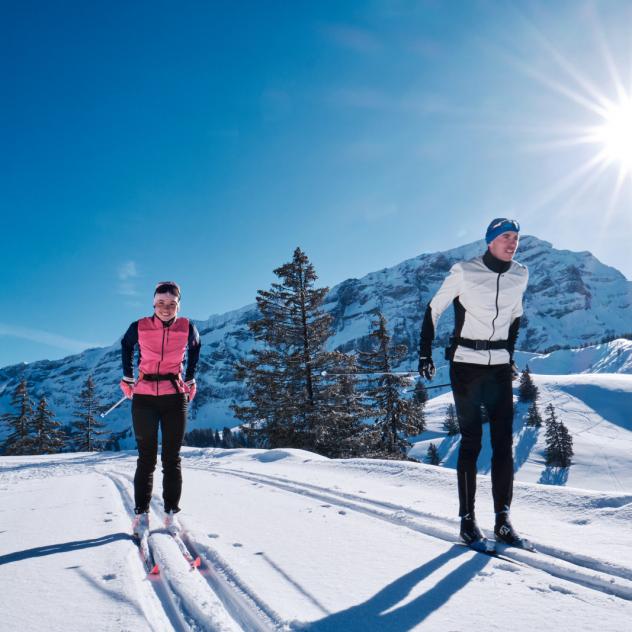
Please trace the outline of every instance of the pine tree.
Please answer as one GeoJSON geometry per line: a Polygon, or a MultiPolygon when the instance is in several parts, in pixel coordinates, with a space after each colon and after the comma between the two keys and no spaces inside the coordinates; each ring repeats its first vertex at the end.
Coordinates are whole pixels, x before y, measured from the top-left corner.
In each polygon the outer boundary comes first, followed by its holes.
{"type": "Polygon", "coordinates": [[[221,437],[218,430],[216,428],[214,435],[214,447],[221,447],[222,441],[221,437]]]}
{"type": "Polygon", "coordinates": [[[72,424],[75,429],[74,436],[76,449],[80,451],[95,451],[102,449],[102,441],[98,438],[105,434],[104,430],[105,424],[99,420],[97,413],[100,407],[100,403],[96,394],[95,385],[91,374],[86,381],[84,387],[76,399],[76,407],[75,414],[77,418],[72,424]]]}
{"type": "Polygon", "coordinates": [[[49,409],[45,397],[41,397],[33,421],[33,428],[34,434],[32,440],[32,448],[34,454],[52,454],[60,452],[64,446],[65,442],[65,436],[61,428],[60,423],[55,420],[53,412],[49,409]]]}
{"type": "Polygon", "coordinates": [[[380,438],[374,448],[377,456],[383,456],[391,458],[404,458],[410,445],[405,437],[420,434],[425,430],[424,405],[414,397],[407,399],[401,393],[409,383],[407,377],[395,374],[392,370],[407,356],[407,349],[405,345],[392,346],[385,317],[378,311],[370,336],[374,341],[375,348],[371,351],[359,351],[358,356],[358,363],[363,373],[376,376],[369,378],[365,396],[372,406],[375,419],[374,430],[380,438]]]}
{"type": "Polygon", "coordinates": [[[235,447],[243,448],[247,448],[247,442],[244,433],[238,430],[233,432],[233,440],[235,447]]]}
{"type": "Polygon", "coordinates": [[[187,446],[196,447],[215,447],[215,435],[213,429],[209,428],[202,428],[200,429],[194,429],[186,433],[184,437],[183,444],[187,446]]]}
{"type": "Polygon", "coordinates": [[[416,381],[413,396],[415,400],[419,405],[423,406],[427,403],[428,399],[428,394],[423,381],[420,379],[416,381]]]}
{"type": "Polygon", "coordinates": [[[561,451],[560,458],[560,466],[566,468],[572,466],[572,457],[574,456],[573,445],[573,439],[564,423],[560,420],[559,424],[560,442],[561,451]]]}
{"type": "MultiPolygon", "coordinates": [[[[339,369],[340,374],[330,377],[329,402],[330,418],[329,423],[321,425],[321,431],[318,442],[319,451],[331,458],[350,458],[364,455],[366,451],[366,444],[371,442],[371,435],[370,428],[363,424],[362,420],[371,414],[364,402],[364,396],[359,390],[357,384],[355,358],[335,351],[331,356],[333,366],[339,369]]],[[[324,383],[326,378],[320,377],[324,383]]]]}
{"type": "Polygon", "coordinates": [[[256,444],[271,447],[298,447],[326,454],[340,419],[340,402],[345,399],[344,388],[336,374],[343,373],[348,362],[342,353],[325,351],[325,344],[331,333],[332,316],[322,312],[321,306],[329,288],[315,289],[316,273],[306,255],[297,247],[291,261],[273,271],[282,282],[273,284],[269,291],[259,290],[256,302],[261,318],[248,324],[258,344],[251,357],[236,364],[236,378],[244,382],[250,405],[232,405],[237,418],[247,422],[249,435],[257,437],[256,444]],[[326,379],[322,379],[323,370],[329,374],[326,379]]]}
{"type": "Polygon", "coordinates": [[[446,410],[446,413],[443,424],[443,430],[450,436],[454,436],[460,433],[460,430],[457,417],[456,410],[454,404],[449,404],[446,410]]]}
{"type": "Polygon", "coordinates": [[[539,395],[539,391],[532,379],[528,365],[521,373],[519,387],[519,401],[524,403],[536,401],[539,395]]]}
{"type": "Polygon", "coordinates": [[[552,402],[546,407],[547,417],[545,421],[546,425],[546,439],[545,458],[547,466],[558,467],[568,467],[572,464],[573,448],[573,441],[566,426],[557,418],[552,402]]]}
{"type": "Polygon", "coordinates": [[[531,427],[540,428],[543,422],[540,414],[537,407],[535,399],[530,405],[527,413],[526,426],[531,427]]]}
{"type": "Polygon", "coordinates": [[[431,443],[428,448],[426,458],[426,463],[437,466],[440,465],[441,460],[439,454],[438,449],[434,443],[431,443]]]}
{"type": "Polygon", "coordinates": [[[232,432],[230,428],[224,427],[222,432],[222,436],[221,447],[223,448],[230,449],[234,447],[233,438],[232,432]]]}
{"type": "Polygon", "coordinates": [[[11,406],[19,411],[16,413],[6,413],[2,416],[2,420],[9,429],[9,434],[4,444],[3,449],[4,453],[8,455],[13,455],[28,454],[32,453],[32,443],[30,434],[33,417],[33,403],[29,395],[27,381],[23,379],[18,385],[13,393],[11,401],[11,406]]]}

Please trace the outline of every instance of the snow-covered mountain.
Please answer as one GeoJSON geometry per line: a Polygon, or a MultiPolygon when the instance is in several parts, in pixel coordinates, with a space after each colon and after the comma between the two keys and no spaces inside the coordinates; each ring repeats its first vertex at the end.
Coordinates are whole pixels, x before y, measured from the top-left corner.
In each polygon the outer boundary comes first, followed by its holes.
{"type": "MultiPolygon", "coordinates": [[[[601,263],[589,253],[557,250],[550,243],[526,235],[522,240],[518,259],[530,268],[530,281],[525,300],[524,324],[517,346],[526,353],[518,357],[523,364],[528,358],[533,369],[539,372],[543,362],[550,366],[554,353],[547,359],[532,354],[554,347],[577,347],[609,337],[625,334],[631,330],[632,283],[616,270],[601,263]]],[[[447,251],[421,255],[390,268],[371,273],[360,279],[349,279],[332,288],[326,297],[325,309],[332,314],[334,334],[329,343],[331,347],[351,351],[365,347],[371,322],[377,308],[385,314],[395,342],[408,345],[409,353],[401,367],[416,367],[419,330],[425,307],[453,263],[483,253],[484,241],[478,241],[447,251]]],[[[247,323],[259,315],[254,304],[197,323],[203,343],[198,376],[198,394],[192,406],[190,427],[235,425],[229,404],[243,397],[242,387],[234,378],[232,367],[235,361],[249,352],[253,344],[247,323]]],[[[112,403],[120,397],[117,385],[121,375],[119,341],[110,347],[90,350],[56,361],[43,361],[0,368],[0,411],[7,410],[11,393],[20,379],[27,378],[35,396],[46,394],[54,411],[63,423],[71,420],[75,397],[89,372],[95,377],[99,395],[104,403],[112,403]]],[[[590,352],[581,350],[582,370],[630,372],[632,364],[631,346],[622,340],[605,355],[603,345],[590,352]]],[[[435,361],[441,367],[441,346],[446,343],[453,326],[453,314],[449,309],[438,324],[435,361]]],[[[124,404],[107,418],[110,428],[117,431],[129,426],[129,404],[124,404]]],[[[447,381],[440,370],[436,382],[447,381]]],[[[567,372],[577,372],[569,363],[567,372]]],[[[554,360],[562,365],[567,360],[554,360]]]]}

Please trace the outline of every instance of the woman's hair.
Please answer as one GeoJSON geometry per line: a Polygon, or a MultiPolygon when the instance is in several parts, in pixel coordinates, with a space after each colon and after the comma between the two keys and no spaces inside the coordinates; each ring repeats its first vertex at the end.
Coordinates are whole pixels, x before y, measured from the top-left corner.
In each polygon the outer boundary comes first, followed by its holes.
{"type": "Polygon", "coordinates": [[[181,296],[180,288],[177,283],[169,281],[158,282],[154,292],[154,296],[160,293],[168,293],[173,295],[177,297],[178,301],[180,300],[181,296]]]}

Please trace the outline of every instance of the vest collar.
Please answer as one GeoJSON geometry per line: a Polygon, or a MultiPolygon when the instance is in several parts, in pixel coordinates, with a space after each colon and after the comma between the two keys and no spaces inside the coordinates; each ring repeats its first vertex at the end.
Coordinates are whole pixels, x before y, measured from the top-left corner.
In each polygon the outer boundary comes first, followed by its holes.
{"type": "Polygon", "coordinates": [[[163,321],[158,317],[154,313],[152,316],[152,320],[162,323],[163,327],[166,328],[170,327],[176,320],[178,318],[176,317],[173,318],[168,321],[163,321]]]}
{"type": "Polygon", "coordinates": [[[511,265],[511,261],[507,262],[501,260],[492,255],[488,249],[482,258],[484,264],[492,271],[498,274],[506,272],[510,269],[511,265]]]}

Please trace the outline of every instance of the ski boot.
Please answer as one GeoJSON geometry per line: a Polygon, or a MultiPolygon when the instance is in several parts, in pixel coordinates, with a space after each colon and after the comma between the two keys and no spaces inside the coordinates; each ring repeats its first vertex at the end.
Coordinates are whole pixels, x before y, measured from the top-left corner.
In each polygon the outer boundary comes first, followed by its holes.
{"type": "Polygon", "coordinates": [[[475,517],[473,513],[469,513],[461,517],[460,537],[461,541],[474,550],[491,555],[495,553],[494,543],[486,538],[482,533],[477,525],[475,517]]]}
{"type": "Polygon", "coordinates": [[[477,525],[475,517],[473,513],[469,513],[461,517],[460,537],[463,542],[469,545],[475,542],[483,540],[484,536],[477,525]]]}
{"type": "Polygon", "coordinates": [[[132,533],[134,538],[139,541],[149,532],[149,516],[148,512],[141,512],[136,514],[132,522],[132,533]]]}
{"type": "Polygon", "coordinates": [[[167,531],[173,535],[177,535],[181,533],[182,527],[175,513],[172,510],[165,512],[164,524],[167,531]]]}
{"type": "Polygon", "coordinates": [[[521,548],[534,551],[533,545],[527,540],[518,535],[511,523],[509,519],[509,509],[496,513],[496,518],[494,532],[496,541],[513,547],[521,548]]]}

